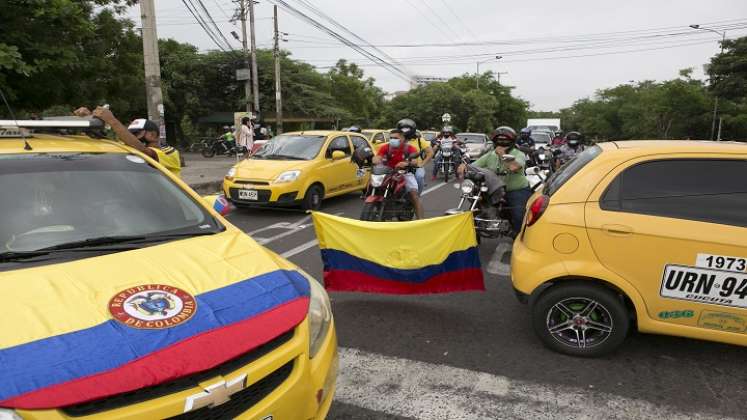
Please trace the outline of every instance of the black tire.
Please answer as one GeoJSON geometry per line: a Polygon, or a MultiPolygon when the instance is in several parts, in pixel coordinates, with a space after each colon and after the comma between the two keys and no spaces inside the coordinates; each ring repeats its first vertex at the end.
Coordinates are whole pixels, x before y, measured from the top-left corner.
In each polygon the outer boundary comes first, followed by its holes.
{"type": "Polygon", "coordinates": [[[210,146],[211,147],[206,147],[201,150],[201,153],[203,157],[207,158],[211,158],[215,156],[216,152],[214,147],[210,146]]]}
{"type": "Polygon", "coordinates": [[[321,204],[324,197],[324,190],[322,186],[318,184],[313,184],[306,192],[304,198],[302,202],[302,210],[318,210],[321,208],[321,204]]]}
{"type": "Polygon", "coordinates": [[[447,165],[447,167],[446,165],[443,172],[444,178],[444,183],[448,183],[450,170],[451,170],[451,167],[447,165]]]}
{"type": "Polygon", "coordinates": [[[630,315],[620,295],[600,285],[581,282],[568,282],[553,286],[543,292],[532,306],[532,322],[534,330],[545,346],[560,353],[582,357],[598,357],[614,351],[620,347],[626,339],[631,323],[630,315]],[[551,332],[551,328],[557,331],[551,332]]]}
{"type": "Polygon", "coordinates": [[[367,203],[365,202],[361,212],[360,221],[379,221],[380,213],[380,208],[382,203],[378,202],[371,202],[367,203]]]}

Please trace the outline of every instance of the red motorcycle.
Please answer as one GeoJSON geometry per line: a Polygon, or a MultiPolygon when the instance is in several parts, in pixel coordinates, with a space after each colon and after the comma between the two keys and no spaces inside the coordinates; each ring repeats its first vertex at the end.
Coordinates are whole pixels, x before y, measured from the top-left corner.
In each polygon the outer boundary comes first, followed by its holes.
{"type": "Polygon", "coordinates": [[[392,219],[403,221],[414,220],[415,210],[406,187],[405,175],[409,172],[414,173],[415,167],[408,167],[404,169],[393,169],[385,165],[377,165],[372,168],[369,182],[364,197],[364,205],[361,213],[360,220],[367,221],[386,221],[392,219]]]}

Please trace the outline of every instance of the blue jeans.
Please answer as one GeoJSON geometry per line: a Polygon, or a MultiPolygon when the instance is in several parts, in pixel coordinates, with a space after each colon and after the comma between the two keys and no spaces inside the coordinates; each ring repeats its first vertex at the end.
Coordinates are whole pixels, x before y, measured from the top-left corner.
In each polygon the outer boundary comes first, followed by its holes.
{"type": "Polygon", "coordinates": [[[513,191],[506,192],[506,199],[511,215],[511,222],[514,234],[518,234],[521,229],[528,200],[532,194],[530,187],[525,187],[525,188],[513,191]]]}
{"type": "Polygon", "coordinates": [[[420,167],[416,169],[415,176],[417,182],[418,188],[418,195],[421,195],[424,188],[425,178],[425,169],[422,167],[420,167]]]}

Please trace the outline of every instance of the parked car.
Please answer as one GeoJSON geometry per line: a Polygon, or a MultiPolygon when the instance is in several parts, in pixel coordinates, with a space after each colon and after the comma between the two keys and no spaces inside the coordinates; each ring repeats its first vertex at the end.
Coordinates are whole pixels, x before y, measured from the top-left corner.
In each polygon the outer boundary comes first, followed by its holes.
{"type": "Polygon", "coordinates": [[[602,143],[587,148],[550,177],[542,189],[530,199],[524,229],[514,243],[511,266],[513,285],[520,300],[531,304],[533,329],[545,345],[560,352],[581,356],[598,356],[617,349],[633,329],[643,332],[673,335],[747,346],[747,194],[742,177],[747,171],[747,146],[737,143],[686,141],[625,141],[602,143]]]}
{"type": "Polygon", "coordinates": [[[249,158],[241,161],[231,168],[224,179],[223,191],[232,203],[239,207],[274,206],[283,206],[288,207],[299,206],[305,209],[320,209],[322,199],[364,189],[367,185],[369,173],[360,169],[351,160],[352,151],[361,147],[373,147],[366,137],[357,133],[334,131],[305,131],[277,135],[249,158]]]}
{"type": "MultiPolygon", "coordinates": [[[[219,197],[208,202],[153,159],[118,142],[85,136],[20,132],[17,128],[55,130],[55,121],[0,121],[0,272],[0,304],[4,308],[0,326],[0,419],[134,418],[139,419],[282,418],[324,418],[332,402],[337,372],[336,336],[328,296],[319,282],[291,263],[263,247],[222,217],[229,203],[219,197]]],[[[65,130],[97,130],[104,127],[100,120],[65,120],[58,127],[65,130]]]]}
{"type": "Polygon", "coordinates": [[[475,160],[480,157],[493,147],[487,136],[482,133],[459,133],[455,135],[460,141],[464,142],[471,160],[475,160]]]}

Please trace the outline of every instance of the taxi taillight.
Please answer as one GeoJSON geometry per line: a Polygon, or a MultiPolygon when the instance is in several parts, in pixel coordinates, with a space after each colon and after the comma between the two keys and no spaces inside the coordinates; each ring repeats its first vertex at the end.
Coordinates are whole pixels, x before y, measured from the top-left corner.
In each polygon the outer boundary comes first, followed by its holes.
{"type": "Polygon", "coordinates": [[[526,226],[531,226],[537,222],[542,215],[546,209],[549,203],[550,197],[545,195],[540,195],[534,200],[530,206],[526,221],[526,226]]]}

